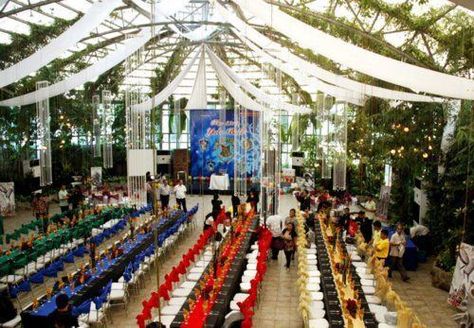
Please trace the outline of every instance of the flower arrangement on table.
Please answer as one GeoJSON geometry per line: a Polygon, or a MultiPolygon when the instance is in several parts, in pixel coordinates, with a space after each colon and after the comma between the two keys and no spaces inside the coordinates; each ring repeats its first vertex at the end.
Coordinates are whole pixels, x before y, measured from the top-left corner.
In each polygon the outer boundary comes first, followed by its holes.
{"type": "Polygon", "coordinates": [[[368,259],[367,263],[368,267],[375,278],[376,284],[376,290],[375,294],[381,299],[384,304],[397,312],[397,327],[402,328],[419,328],[426,327],[406,304],[392,288],[390,281],[388,279],[388,268],[384,267],[383,262],[377,259],[374,254],[373,250],[374,249],[368,246],[360,232],[355,237],[358,254],[368,259]]]}
{"type": "Polygon", "coordinates": [[[326,248],[328,252],[333,276],[339,298],[342,305],[342,310],[343,318],[347,327],[365,327],[362,307],[358,292],[355,287],[350,269],[351,259],[345,253],[339,238],[340,235],[338,231],[334,234],[335,229],[332,225],[331,221],[327,219],[326,214],[318,214],[318,218],[321,225],[321,229],[326,248]]]}
{"type": "Polygon", "coordinates": [[[298,261],[298,267],[297,272],[298,278],[296,282],[299,292],[299,304],[298,308],[303,319],[303,322],[308,322],[310,317],[310,306],[311,300],[310,293],[308,289],[308,280],[309,276],[308,271],[308,263],[306,254],[307,244],[307,239],[302,236],[305,236],[304,219],[300,211],[298,209],[296,217],[296,232],[299,237],[296,242],[296,249],[298,261]]]}
{"type": "Polygon", "coordinates": [[[249,291],[249,296],[242,302],[238,303],[240,310],[244,317],[244,319],[241,325],[242,328],[252,328],[252,318],[254,314],[253,309],[256,302],[259,285],[262,281],[267,269],[267,265],[268,251],[269,251],[272,238],[271,232],[267,228],[263,228],[259,230],[259,235],[258,244],[259,254],[257,257],[257,265],[256,270],[257,272],[255,278],[250,281],[251,287],[249,291]]]}
{"type": "Polygon", "coordinates": [[[160,297],[166,300],[170,299],[169,293],[172,289],[174,283],[179,281],[179,276],[185,274],[187,269],[191,263],[195,261],[196,256],[201,253],[204,248],[207,244],[209,239],[212,235],[212,230],[208,229],[201,234],[198,240],[193,247],[189,249],[187,253],[183,255],[181,260],[178,266],[172,268],[171,272],[165,275],[165,281],[159,286],[158,291],[152,292],[150,299],[142,301],[143,308],[141,313],[136,317],[137,323],[140,328],[144,328],[146,320],[152,319],[151,309],[160,307],[160,297]]]}
{"type": "Polygon", "coordinates": [[[227,276],[233,262],[245,238],[245,236],[255,218],[252,210],[244,216],[244,220],[238,220],[234,221],[233,226],[234,235],[232,235],[228,238],[224,239],[221,245],[221,250],[215,268],[211,268],[208,275],[204,276],[199,283],[199,288],[195,289],[196,300],[189,303],[189,311],[184,311],[184,321],[181,325],[182,328],[203,327],[207,317],[211,311],[227,276]]]}

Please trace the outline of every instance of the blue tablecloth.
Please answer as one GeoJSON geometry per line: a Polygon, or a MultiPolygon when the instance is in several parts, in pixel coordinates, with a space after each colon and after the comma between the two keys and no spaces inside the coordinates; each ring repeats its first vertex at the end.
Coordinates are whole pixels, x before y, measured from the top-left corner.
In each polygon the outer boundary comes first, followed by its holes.
{"type": "MultiPolygon", "coordinates": [[[[76,287],[73,293],[70,286],[64,287],[61,291],[54,295],[51,299],[44,303],[39,307],[36,310],[32,311],[34,315],[46,317],[53,313],[56,309],[56,304],[55,300],[59,293],[63,293],[67,294],[71,298],[75,294],[81,290],[82,288],[96,279],[106,270],[120,258],[109,260],[108,257],[96,264],[96,271],[93,275],[91,269],[86,273],[90,275],[90,277],[87,282],[81,285],[76,287]]],[[[140,233],[134,241],[128,241],[123,245],[124,253],[125,254],[129,253],[133,248],[139,246],[144,239],[148,236],[140,233]]]]}

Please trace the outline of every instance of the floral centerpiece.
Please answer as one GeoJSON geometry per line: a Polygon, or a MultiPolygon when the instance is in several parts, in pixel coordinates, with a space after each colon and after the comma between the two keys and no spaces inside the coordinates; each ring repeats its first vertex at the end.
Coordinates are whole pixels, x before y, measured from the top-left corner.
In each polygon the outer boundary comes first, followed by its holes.
{"type": "Polygon", "coordinates": [[[342,243],[333,233],[336,229],[331,221],[327,219],[326,214],[319,213],[317,218],[321,227],[322,236],[328,253],[335,285],[341,304],[343,304],[342,309],[343,318],[347,327],[365,327],[362,307],[358,292],[355,287],[354,281],[350,270],[351,262],[350,257],[345,254],[342,243]]]}
{"type": "Polygon", "coordinates": [[[243,219],[234,221],[233,226],[234,235],[229,238],[224,239],[221,246],[221,251],[215,267],[210,270],[211,274],[204,276],[199,283],[199,289],[195,302],[189,304],[189,312],[184,314],[184,321],[181,326],[182,328],[203,327],[207,317],[211,311],[227,276],[231,266],[250,227],[254,219],[254,214],[251,210],[243,219]]]}

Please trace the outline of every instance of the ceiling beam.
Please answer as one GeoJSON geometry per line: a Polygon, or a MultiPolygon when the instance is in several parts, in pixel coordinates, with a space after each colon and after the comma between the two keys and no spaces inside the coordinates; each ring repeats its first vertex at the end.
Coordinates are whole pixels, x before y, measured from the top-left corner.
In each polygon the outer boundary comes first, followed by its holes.
{"type": "Polygon", "coordinates": [[[0,18],[8,17],[9,16],[20,13],[27,10],[31,10],[41,6],[46,5],[53,3],[57,3],[61,1],[62,0],[45,0],[33,4],[25,5],[19,8],[14,9],[7,12],[1,13],[0,14],[0,18]]]}

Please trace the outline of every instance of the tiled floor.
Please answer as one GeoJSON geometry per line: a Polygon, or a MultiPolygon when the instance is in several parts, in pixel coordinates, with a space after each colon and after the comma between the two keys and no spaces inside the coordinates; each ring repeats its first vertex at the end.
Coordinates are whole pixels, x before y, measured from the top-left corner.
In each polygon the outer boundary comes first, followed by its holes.
{"type": "Polygon", "coordinates": [[[432,259],[426,263],[420,264],[417,271],[407,271],[410,278],[409,283],[404,283],[397,272],[393,273],[392,284],[393,288],[418,316],[420,320],[430,328],[446,328],[457,327],[457,325],[452,319],[452,315],[456,313],[456,310],[450,306],[447,302],[448,293],[440,289],[431,286],[430,270],[433,264],[432,259]]]}
{"type": "MultiPolygon", "coordinates": [[[[298,293],[295,283],[297,278],[295,261],[289,271],[284,268],[284,256],[281,252],[278,261],[269,261],[268,268],[263,284],[258,306],[255,310],[253,326],[257,328],[270,328],[274,327],[297,328],[303,327],[303,323],[298,310],[298,293]]],[[[429,328],[446,328],[457,327],[451,317],[456,312],[446,303],[447,293],[431,286],[429,271],[431,267],[431,263],[422,264],[416,272],[409,272],[411,279],[408,284],[402,282],[398,275],[394,272],[393,287],[429,328]]],[[[197,228],[186,236],[173,250],[163,262],[160,268],[160,280],[175,265],[179,262],[183,253],[194,244],[202,229],[203,216],[211,211],[210,196],[188,196],[188,209],[198,203],[200,208],[196,216],[197,228]]],[[[141,302],[149,296],[151,292],[156,290],[156,277],[153,273],[146,282],[146,287],[137,295],[132,297],[126,311],[120,308],[113,309],[113,324],[108,325],[115,328],[136,327],[135,318],[142,308],[141,302]]],[[[16,216],[5,220],[5,226],[7,233],[24,223],[31,221],[32,216],[30,211],[19,211],[16,216]]],[[[281,202],[281,213],[286,214],[290,208],[296,207],[296,203],[292,197],[284,196],[281,202]]],[[[222,196],[225,205],[230,206],[230,197],[222,196]]],[[[54,213],[58,211],[57,206],[53,205],[50,212],[54,213]]],[[[42,287],[38,292],[43,291],[42,287]]]]}

